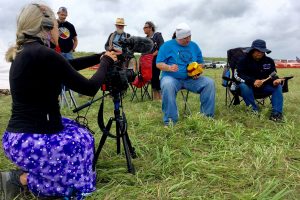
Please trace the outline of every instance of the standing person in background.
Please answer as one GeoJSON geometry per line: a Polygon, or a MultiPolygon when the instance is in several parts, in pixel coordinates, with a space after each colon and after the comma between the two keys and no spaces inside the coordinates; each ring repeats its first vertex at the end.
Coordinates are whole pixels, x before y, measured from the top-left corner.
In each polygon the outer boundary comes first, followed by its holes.
{"type": "Polygon", "coordinates": [[[129,36],[131,35],[125,32],[124,33],[124,28],[126,25],[124,19],[125,18],[117,18],[116,21],[115,25],[116,27],[116,31],[115,31],[109,35],[109,36],[106,43],[105,44],[105,49],[106,51],[114,49],[114,48],[118,49],[121,48],[117,46],[112,43],[117,43],[120,41],[118,40],[123,40],[123,39],[131,37],[129,36]]]}
{"type": "MultiPolygon", "coordinates": [[[[78,44],[77,34],[74,25],[67,21],[66,22],[67,15],[68,17],[68,12],[66,7],[60,7],[57,13],[58,17],[58,23],[59,33],[58,46],[56,45],[54,49],[58,52],[61,53],[62,56],[68,60],[74,59],[73,58],[73,53],[75,50],[78,44]]],[[[66,91],[70,90],[62,84],[62,95],[64,95],[66,91]]],[[[71,90],[69,94],[73,94],[71,90]]],[[[54,42],[55,44],[55,41],[51,42],[53,43],[54,42]]]]}
{"type": "Polygon", "coordinates": [[[153,58],[152,65],[152,78],[151,82],[152,86],[153,96],[154,99],[161,99],[160,86],[160,82],[159,78],[160,74],[160,69],[156,67],[156,60],[159,48],[164,42],[164,40],[161,33],[159,32],[155,32],[156,30],[156,28],[153,22],[149,21],[147,21],[144,26],[143,28],[144,32],[148,38],[152,39],[154,43],[154,47],[152,51],[153,58]]]}
{"type": "Polygon", "coordinates": [[[67,7],[60,7],[57,13],[58,17],[59,36],[59,40],[58,41],[61,52],[62,55],[68,60],[73,59],[73,53],[75,50],[78,44],[77,34],[74,26],[70,22],[66,21],[67,15],[68,17],[68,12],[66,8],[67,7]]]}

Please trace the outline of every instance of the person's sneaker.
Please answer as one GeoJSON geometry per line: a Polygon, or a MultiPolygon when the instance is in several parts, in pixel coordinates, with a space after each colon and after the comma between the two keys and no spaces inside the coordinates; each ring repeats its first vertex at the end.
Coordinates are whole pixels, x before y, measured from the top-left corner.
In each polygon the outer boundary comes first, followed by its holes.
{"type": "Polygon", "coordinates": [[[270,118],[269,119],[275,122],[283,122],[283,117],[282,113],[271,113],[270,118]]]}
{"type": "Polygon", "coordinates": [[[15,199],[18,195],[20,195],[23,189],[19,179],[20,176],[23,172],[19,170],[11,170],[13,171],[5,172],[1,172],[0,177],[0,199],[3,200],[11,200],[15,199]]]}

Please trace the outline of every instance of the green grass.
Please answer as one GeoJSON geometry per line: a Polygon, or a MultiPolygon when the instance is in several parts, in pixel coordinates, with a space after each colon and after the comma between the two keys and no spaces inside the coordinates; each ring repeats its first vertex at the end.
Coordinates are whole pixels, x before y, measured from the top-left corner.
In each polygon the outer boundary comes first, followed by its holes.
{"type": "MultiPolygon", "coordinates": [[[[207,69],[204,73],[215,80],[217,89],[216,94],[216,115],[214,120],[206,118],[198,114],[199,108],[199,97],[195,94],[190,95],[189,104],[193,113],[190,117],[183,117],[183,102],[180,94],[177,100],[180,113],[180,122],[173,127],[164,128],[162,122],[161,101],[129,102],[131,92],[129,90],[123,102],[123,106],[128,122],[128,131],[131,141],[139,157],[133,160],[136,170],[136,175],[128,174],[124,154],[117,155],[115,141],[109,137],[104,146],[97,164],[97,190],[88,199],[236,199],[255,200],[300,199],[300,110],[299,69],[279,69],[279,76],[293,75],[296,77],[288,82],[290,91],[284,95],[284,109],[285,123],[276,123],[268,120],[270,109],[269,103],[262,107],[260,116],[253,115],[249,112],[244,104],[229,108],[225,107],[225,89],[221,85],[221,69],[207,69]]],[[[0,118],[0,132],[4,131],[10,115],[11,101],[9,96],[0,96],[1,107],[0,118]]],[[[96,132],[95,139],[98,144],[101,133],[96,123],[99,102],[93,104],[87,116],[91,128],[96,132]]],[[[13,166],[0,150],[0,170],[6,170],[12,168],[13,166]]],[[[105,114],[107,118],[113,115],[113,102],[108,97],[105,101],[105,114]]],[[[73,118],[77,117],[67,108],[62,108],[63,115],[73,118]]],[[[80,104],[90,100],[86,97],[76,97],[80,104]]],[[[94,71],[86,70],[82,73],[89,77],[94,71]]]]}

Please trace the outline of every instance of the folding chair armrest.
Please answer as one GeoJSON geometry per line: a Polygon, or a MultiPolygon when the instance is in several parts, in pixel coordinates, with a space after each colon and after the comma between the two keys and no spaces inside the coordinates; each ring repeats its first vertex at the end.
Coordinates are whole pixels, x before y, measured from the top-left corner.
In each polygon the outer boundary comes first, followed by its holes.
{"type": "Polygon", "coordinates": [[[281,78],[285,80],[286,80],[286,81],[290,79],[294,78],[294,76],[289,76],[281,78]]]}
{"type": "Polygon", "coordinates": [[[234,81],[236,80],[231,78],[224,76],[221,78],[226,81],[234,81]]]}
{"type": "Polygon", "coordinates": [[[230,82],[241,83],[234,78],[231,78],[223,76],[222,79],[226,81],[232,81],[230,82]]]}
{"type": "Polygon", "coordinates": [[[290,76],[286,77],[280,78],[283,79],[282,88],[282,92],[285,93],[289,91],[288,88],[288,80],[293,78],[295,76],[290,76]]]}

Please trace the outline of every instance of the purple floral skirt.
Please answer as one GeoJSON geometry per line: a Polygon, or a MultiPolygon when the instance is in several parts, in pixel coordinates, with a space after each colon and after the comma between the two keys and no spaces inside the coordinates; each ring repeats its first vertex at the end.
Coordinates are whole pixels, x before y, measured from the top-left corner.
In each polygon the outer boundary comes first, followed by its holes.
{"type": "Polygon", "coordinates": [[[7,157],[23,170],[28,172],[28,187],[30,191],[39,196],[69,196],[75,192],[79,195],[81,195],[95,191],[96,175],[92,168],[92,164],[94,156],[94,141],[93,137],[89,131],[74,121],[63,117],[62,121],[65,129],[55,134],[15,133],[5,132],[3,136],[3,147],[7,157]]]}

